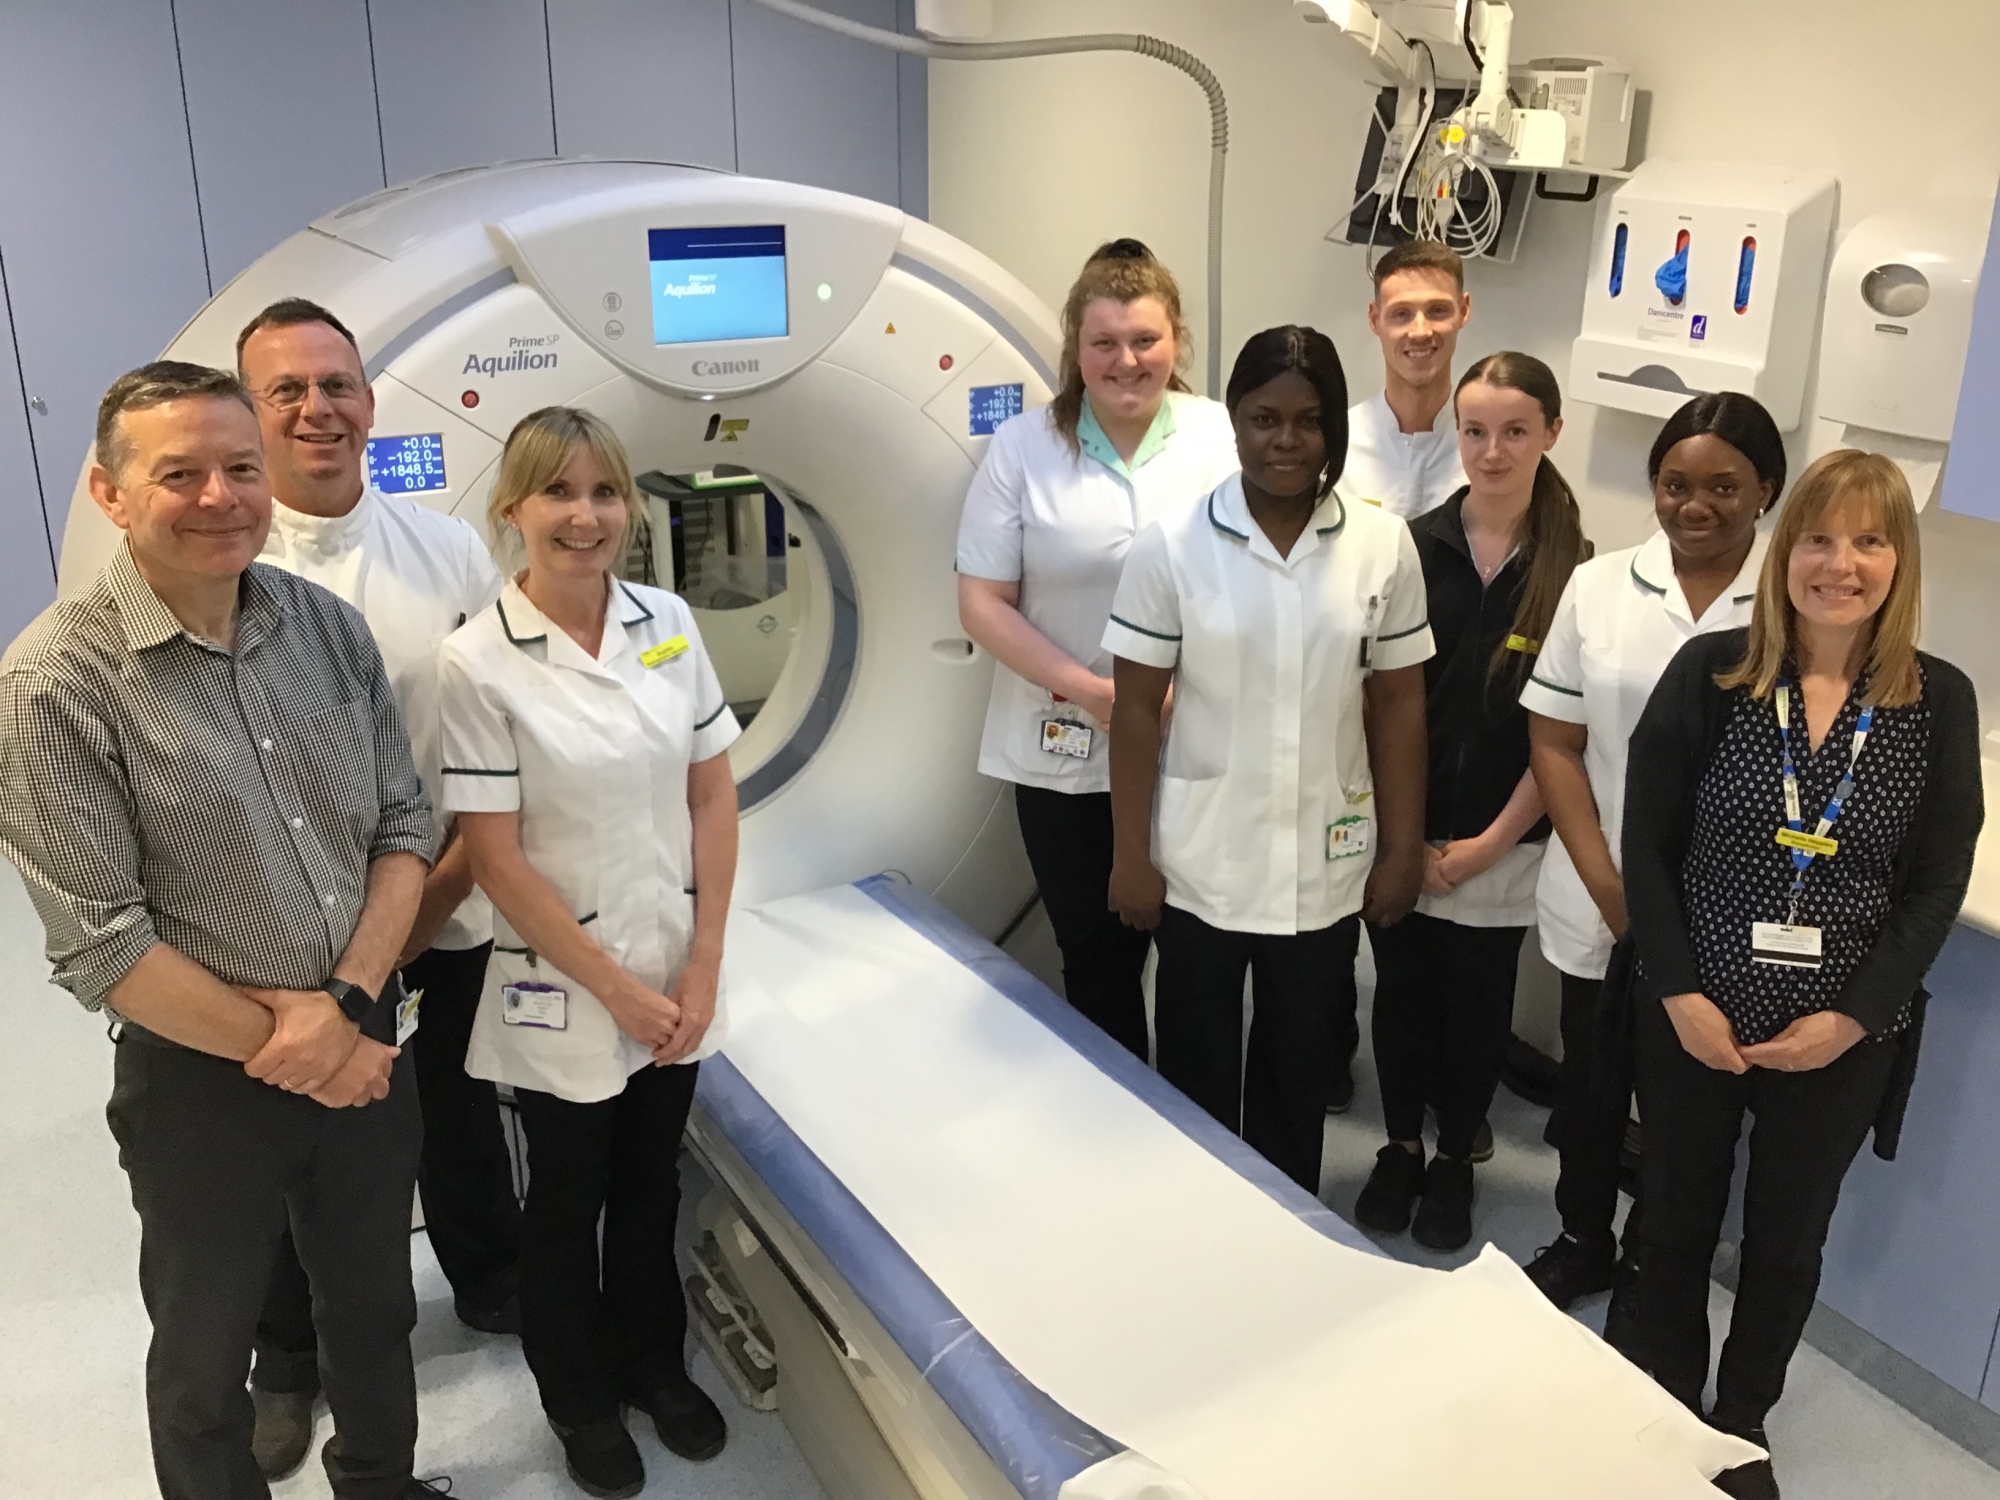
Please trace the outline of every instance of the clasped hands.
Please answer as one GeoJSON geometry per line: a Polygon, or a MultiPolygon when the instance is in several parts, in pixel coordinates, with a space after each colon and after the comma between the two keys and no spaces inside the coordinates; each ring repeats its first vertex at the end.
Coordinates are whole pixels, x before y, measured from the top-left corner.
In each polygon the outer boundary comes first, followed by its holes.
{"type": "Polygon", "coordinates": [[[1866,1036],[1865,1028],[1852,1017],[1838,1011],[1825,1011],[1802,1017],[1766,1043],[1741,1045],[1724,1013],[1702,993],[1687,993],[1667,998],[1663,1003],[1682,1046],[1691,1057],[1712,1069],[1741,1075],[1753,1067],[1790,1072],[1812,1071],[1829,1065],[1866,1036]]]}
{"type": "Polygon", "coordinates": [[[289,1092],[303,1094],[328,1108],[361,1107],[387,1096],[392,1066],[401,1049],[364,1037],[328,992],[262,989],[245,986],[238,991],[272,1012],[275,1024],[271,1037],[244,1065],[248,1075],[289,1092]]]}
{"type": "Polygon", "coordinates": [[[693,952],[667,994],[662,994],[629,977],[618,993],[599,996],[622,1031],[650,1050],[658,1067],[680,1063],[696,1049],[714,1019],[719,985],[719,956],[699,951],[693,952]]]}

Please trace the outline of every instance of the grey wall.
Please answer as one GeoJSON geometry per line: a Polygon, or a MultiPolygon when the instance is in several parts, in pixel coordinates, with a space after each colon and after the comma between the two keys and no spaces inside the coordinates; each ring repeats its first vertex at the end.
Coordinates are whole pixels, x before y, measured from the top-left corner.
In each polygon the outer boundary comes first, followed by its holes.
{"type": "MultiPolygon", "coordinates": [[[[322,213],[393,181],[502,159],[560,154],[664,158],[830,187],[926,213],[926,94],[923,63],[831,36],[739,0],[88,0],[8,0],[0,6],[0,56],[10,63],[0,98],[0,644],[10,639],[54,594],[54,549],[102,391],[119,372],[156,355],[211,295],[263,252],[322,213]]],[[[909,30],[913,0],[822,0],[830,11],[909,30]]]]}

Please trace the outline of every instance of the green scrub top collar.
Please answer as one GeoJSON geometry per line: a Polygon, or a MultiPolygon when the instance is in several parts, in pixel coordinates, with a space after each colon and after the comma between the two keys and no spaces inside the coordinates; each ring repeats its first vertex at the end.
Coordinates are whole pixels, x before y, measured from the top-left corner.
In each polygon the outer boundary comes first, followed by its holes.
{"type": "Polygon", "coordinates": [[[1176,431],[1172,396],[1169,392],[1163,399],[1150,426],[1128,464],[1121,456],[1095,417],[1088,395],[1084,396],[1077,426],[1077,436],[1080,449],[1129,482],[1135,472],[1163,450],[1176,431]]]}

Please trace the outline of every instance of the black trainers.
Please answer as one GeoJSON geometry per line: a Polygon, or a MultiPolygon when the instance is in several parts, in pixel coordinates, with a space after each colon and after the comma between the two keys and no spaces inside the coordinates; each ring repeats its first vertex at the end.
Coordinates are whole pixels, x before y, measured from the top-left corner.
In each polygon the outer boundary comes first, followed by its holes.
{"type": "Polygon", "coordinates": [[[1412,1224],[1412,1237],[1427,1248],[1443,1252],[1457,1251],[1468,1243],[1472,1235],[1471,1215],[1474,1193],[1474,1168],[1470,1161],[1436,1156],[1427,1168],[1421,1191],[1422,1201],[1412,1224]]]}
{"type": "MultiPolygon", "coordinates": [[[[1735,1500],[1780,1500],[1780,1493],[1771,1459],[1767,1458],[1721,1471],[1711,1480],[1714,1487],[1735,1500]]],[[[1767,1456],[1771,1450],[1764,1427],[1760,1426],[1738,1429],[1718,1424],[1712,1424],[1765,1450],[1767,1456]]]]}
{"type": "Polygon", "coordinates": [[[1379,1151],[1368,1181],[1357,1198],[1354,1211],[1355,1221],[1363,1227],[1381,1233],[1400,1233],[1409,1228],[1413,1208],[1424,1187],[1424,1158],[1421,1151],[1410,1151],[1393,1142],[1379,1151]]]}
{"type": "Polygon", "coordinates": [[[1344,1114],[1351,1109],[1355,1091],[1351,1056],[1341,1062],[1335,1069],[1326,1107],[1327,1114],[1344,1114]]]}
{"type": "Polygon", "coordinates": [[[549,1424],[563,1446],[568,1474],[580,1489],[599,1500],[628,1500],[642,1491],[645,1479],[642,1457],[618,1414],[570,1428],[551,1419],[549,1424]]]}
{"type": "Polygon", "coordinates": [[[1614,1257],[1608,1253],[1594,1253],[1565,1231],[1553,1243],[1541,1249],[1524,1269],[1528,1278],[1557,1308],[1565,1311],[1582,1298],[1610,1289],[1613,1284],[1614,1257]]]}
{"type": "Polygon", "coordinates": [[[1495,1153],[1494,1134],[1489,1120],[1482,1118],[1474,1134],[1469,1160],[1476,1165],[1491,1161],[1495,1153]]]}
{"type": "Polygon", "coordinates": [[[261,1473],[268,1481],[286,1478],[302,1466],[312,1444],[314,1403],[318,1393],[316,1385],[300,1392],[273,1392],[251,1385],[254,1419],[252,1442],[253,1457],[261,1473]]]}
{"type": "Polygon", "coordinates": [[[723,1416],[713,1401],[685,1374],[657,1386],[645,1394],[628,1396],[627,1403],[651,1417],[662,1445],[683,1458],[695,1461],[710,1460],[723,1450],[728,1436],[723,1416]]]}
{"type": "Polygon", "coordinates": [[[395,1500],[440,1500],[451,1495],[452,1481],[448,1476],[440,1476],[427,1480],[413,1476],[395,1496],[395,1500]]]}
{"type": "Polygon", "coordinates": [[[493,1308],[478,1308],[458,1299],[454,1299],[455,1315],[461,1323],[479,1332],[495,1335],[519,1337],[522,1332],[520,1303],[518,1293],[514,1293],[498,1306],[493,1308]]]}
{"type": "Polygon", "coordinates": [[[1643,1369],[1646,1364],[1640,1353],[1639,1267],[1629,1254],[1618,1259],[1612,1273],[1612,1295],[1606,1311],[1603,1333],[1604,1341],[1643,1369]]]}

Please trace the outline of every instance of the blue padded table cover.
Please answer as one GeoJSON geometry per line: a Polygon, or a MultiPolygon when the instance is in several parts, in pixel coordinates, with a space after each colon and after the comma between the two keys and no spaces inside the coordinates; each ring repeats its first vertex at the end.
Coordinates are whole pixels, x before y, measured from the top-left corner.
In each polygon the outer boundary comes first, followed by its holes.
{"type": "MultiPolygon", "coordinates": [[[[1025,1500],[1055,1500],[1066,1481],[1123,1448],[1075,1417],[1022,1377],[963,1316],[936,1285],[730,1063],[725,1052],[702,1063],[697,1095],[708,1114],[1025,1500]]],[[[1145,1102],[1199,1145],[1317,1231],[1351,1249],[1381,1253],[1356,1231],[935,900],[886,875],[857,882],[855,887],[1036,1018],[1119,1085],[1145,1102]]]]}

